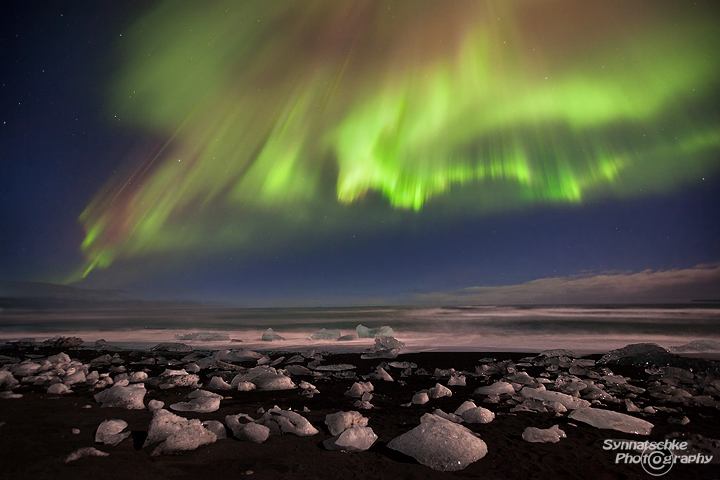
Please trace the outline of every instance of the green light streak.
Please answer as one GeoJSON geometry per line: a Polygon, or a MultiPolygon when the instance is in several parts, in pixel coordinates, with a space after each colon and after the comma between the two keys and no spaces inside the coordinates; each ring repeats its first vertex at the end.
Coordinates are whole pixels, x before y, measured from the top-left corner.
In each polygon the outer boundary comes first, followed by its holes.
{"type": "MultiPolygon", "coordinates": [[[[541,203],[579,204],[598,195],[632,196],[644,192],[668,191],[718,169],[720,130],[717,115],[702,111],[720,82],[716,22],[700,14],[679,18],[674,11],[604,33],[601,29],[576,32],[577,44],[588,43],[581,56],[541,45],[546,33],[535,31],[522,19],[531,2],[457,2],[437,8],[433,3],[307,2],[301,8],[290,3],[236,2],[227,0],[207,4],[168,2],[138,21],[123,37],[125,62],[111,88],[112,108],[127,125],[170,139],[164,149],[132,176],[113,179],[79,217],[88,232],[82,246],[88,260],[81,276],[121,258],[159,253],[257,249],[268,246],[262,232],[275,231],[278,237],[307,237],[368,225],[368,219],[388,211],[420,216],[430,202],[446,203],[451,211],[498,211],[541,203]],[[383,202],[369,201],[379,194],[383,202]]],[[[611,2],[601,8],[616,9],[620,18],[625,4],[611,2]]],[[[565,3],[547,2],[547,10],[565,11],[565,3]]]]}

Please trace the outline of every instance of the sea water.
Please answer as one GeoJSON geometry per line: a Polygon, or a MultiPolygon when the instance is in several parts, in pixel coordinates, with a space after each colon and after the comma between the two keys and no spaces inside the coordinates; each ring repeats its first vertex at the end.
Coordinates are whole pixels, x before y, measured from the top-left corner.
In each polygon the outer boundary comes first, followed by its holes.
{"type": "Polygon", "coordinates": [[[720,305],[630,306],[485,306],[421,308],[411,307],[285,308],[250,309],[196,304],[149,304],[109,307],[99,304],[94,306],[7,307],[0,310],[0,342],[31,338],[40,341],[57,336],[78,336],[90,345],[99,338],[122,348],[148,348],[161,342],[179,342],[178,337],[200,332],[216,333],[225,340],[181,340],[195,347],[208,349],[229,348],[296,350],[307,348],[337,352],[359,352],[373,345],[373,338],[359,338],[351,341],[309,340],[310,335],[323,328],[341,331],[344,335],[354,333],[358,324],[373,328],[388,325],[395,331],[395,337],[405,343],[405,352],[439,351],[502,351],[535,352],[553,348],[563,348],[582,353],[600,353],[632,343],[651,342],[666,347],[681,345],[698,339],[720,341],[720,305]],[[270,327],[286,340],[261,342],[262,333],[270,327]]]}

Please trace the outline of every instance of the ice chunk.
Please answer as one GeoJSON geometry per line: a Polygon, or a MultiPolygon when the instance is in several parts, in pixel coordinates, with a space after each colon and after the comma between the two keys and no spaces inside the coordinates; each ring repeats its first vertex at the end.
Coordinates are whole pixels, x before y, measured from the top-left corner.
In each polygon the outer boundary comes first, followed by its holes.
{"type": "Polygon", "coordinates": [[[261,340],[264,341],[270,341],[285,340],[283,337],[275,333],[272,328],[268,328],[263,334],[261,340]]]}
{"type": "Polygon", "coordinates": [[[583,408],[576,408],[568,417],[568,418],[586,423],[592,426],[603,429],[612,429],[627,433],[645,435],[649,435],[654,425],[651,423],[635,417],[617,412],[588,407],[583,408]]]}
{"type": "Polygon", "coordinates": [[[18,364],[13,365],[10,370],[13,375],[17,377],[23,377],[31,375],[37,372],[42,366],[38,363],[29,361],[25,361],[18,364]]]}
{"type": "Polygon", "coordinates": [[[491,395],[510,394],[514,394],[515,392],[514,388],[509,382],[499,381],[491,385],[477,388],[474,393],[478,395],[491,395]]]}
{"type": "Polygon", "coordinates": [[[428,391],[429,397],[433,399],[452,396],[452,391],[446,387],[438,383],[428,391]]]}
{"type": "Polygon", "coordinates": [[[430,400],[429,395],[427,391],[422,391],[414,394],[411,400],[412,404],[420,405],[425,404],[430,400]]]}
{"type": "Polygon", "coordinates": [[[183,334],[176,334],[175,337],[177,340],[186,341],[226,341],[230,339],[229,334],[225,333],[213,332],[202,331],[200,332],[189,333],[183,334]]]}
{"type": "Polygon", "coordinates": [[[238,362],[256,361],[264,355],[257,352],[250,350],[224,350],[218,351],[215,355],[215,359],[220,361],[227,362],[238,362]]]}
{"type": "Polygon", "coordinates": [[[219,376],[215,376],[210,379],[210,381],[206,384],[205,388],[212,390],[230,390],[232,389],[231,385],[226,382],[219,376]]]}
{"type": "Polygon", "coordinates": [[[145,409],[143,401],[146,391],[143,385],[122,386],[116,385],[94,395],[94,399],[104,407],[117,407],[129,409],[145,409]]]}
{"type": "Polygon", "coordinates": [[[337,330],[328,330],[323,328],[317,332],[310,335],[309,340],[335,340],[341,337],[341,332],[337,330]]]}
{"type": "Polygon", "coordinates": [[[532,385],[536,385],[537,383],[534,378],[530,376],[527,372],[520,372],[513,374],[509,375],[505,378],[513,383],[518,383],[527,386],[532,385]]]}
{"type": "Polygon", "coordinates": [[[335,413],[326,415],[325,423],[328,427],[331,435],[337,436],[345,430],[349,428],[367,426],[368,419],[358,412],[356,411],[349,411],[347,412],[342,411],[335,413]]]}
{"type": "Polygon", "coordinates": [[[210,420],[202,422],[203,426],[215,434],[218,440],[227,438],[227,435],[225,427],[222,423],[216,420],[210,420]]]}
{"type": "Polygon", "coordinates": [[[70,454],[66,458],[65,456],[64,462],[67,463],[77,460],[84,457],[91,456],[109,456],[109,454],[101,451],[93,447],[84,447],[76,450],[70,454]]]}
{"type": "Polygon", "coordinates": [[[64,353],[60,353],[56,355],[52,355],[47,358],[48,361],[54,365],[60,364],[63,363],[69,363],[71,360],[69,356],[64,353]]]}
{"type": "Polygon", "coordinates": [[[366,378],[371,378],[386,381],[393,381],[393,379],[391,375],[383,368],[379,366],[378,366],[376,370],[372,373],[367,376],[366,378]]]}
{"type": "Polygon", "coordinates": [[[589,401],[573,397],[570,395],[559,392],[537,389],[529,387],[524,387],[520,392],[523,397],[538,400],[544,403],[557,402],[564,406],[568,410],[591,406],[589,401]]]}
{"type": "Polygon", "coordinates": [[[357,426],[348,429],[336,436],[323,442],[324,446],[329,450],[339,450],[347,452],[358,452],[368,450],[374,444],[378,437],[370,427],[362,426],[357,426]]]}
{"type": "Polygon", "coordinates": [[[359,338],[371,338],[375,337],[376,332],[373,330],[360,324],[356,327],[356,331],[359,338]]]}
{"type": "Polygon", "coordinates": [[[562,438],[566,438],[565,432],[559,428],[559,425],[554,425],[547,429],[541,429],[533,427],[527,427],[524,431],[522,435],[523,440],[534,443],[557,443],[562,438]]]}
{"type": "Polygon", "coordinates": [[[153,400],[155,399],[149,401],[148,406],[148,410],[152,411],[153,412],[157,410],[162,409],[164,406],[164,402],[157,400],[153,400]]]}
{"type": "Polygon", "coordinates": [[[49,394],[66,394],[73,393],[71,389],[68,388],[65,384],[61,383],[56,383],[51,385],[50,385],[47,390],[48,395],[49,394]]]}
{"type": "Polygon", "coordinates": [[[234,436],[241,441],[248,441],[260,444],[267,440],[270,434],[270,430],[267,426],[258,424],[253,422],[242,424],[238,422],[241,415],[228,415],[226,418],[226,422],[228,426],[232,431],[234,436]]]}
{"type": "Polygon", "coordinates": [[[237,391],[251,391],[256,389],[257,388],[255,384],[251,382],[245,381],[241,381],[237,382],[236,387],[237,391]]]}
{"type": "Polygon", "coordinates": [[[386,336],[381,337],[376,337],[374,346],[366,351],[361,357],[362,359],[383,358],[396,358],[400,351],[405,345],[404,343],[392,337],[386,336]]]}
{"type": "Polygon", "coordinates": [[[190,420],[187,425],[169,436],[152,452],[152,456],[165,455],[175,455],[196,449],[201,446],[213,443],[217,440],[217,435],[203,426],[199,420],[190,420]]]}
{"type": "Polygon", "coordinates": [[[464,419],[460,416],[455,414],[449,413],[447,413],[440,409],[433,410],[433,414],[445,419],[453,422],[454,423],[462,423],[464,419]]]}
{"type": "Polygon", "coordinates": [[[413,457],[420,463],[433,469],[441,471],[455,471],[464,469],[470,464],[484,457],[487,453],[487,445],[467,428],[432,414],[425,414],[421,420],[421,425],[404,434],[397,437],[390,441],[387,446],[392,449],[413,457]]]}
{"type": "Polygon", "coordinates": [[[477,405],[473,402],[468,400],[464,402],[458,407],[454,413],[456,415],[462,415],[462,413],[468,410],[472,409],[477,408],[477,405]]]}
{"type": "Polygon", "coordinates": [[[78,370],[68,375],[63,379],[63,383],[68,386],[70,386],[86,382],[86,377],[85,372],[81,370],[78,370]]]}
{"type": "Polygon", "coordinates": [[[143,382],[148,378],[148,374],[143,371],[139,371],[141,372],[133,372],[128,379],[130,383],[138,383],[143,382]]]}
{"type": "Polygon", "coordinates": [[[11,372],[6,370],[0,370],[0,388],[4,388],[11,389],[20,383],[16,380],[11,372]]]}
{"type": "Polygon", "coordinates": [[[72,348],[76,347],[80,345],[85,342],[81,338],[77,337],[67,337],[57,336],[43,342],[41,346],[47,346],[64,349],[67,348],[72,348]]]}
{"type": "Polygon", "coordinates": [[[371,382],[355,382],[348,391],[346,391],[344,395],[356,398],[360,398],[364,393],[368,393],[374,391],[374,387],[371,382]]]}
{"type": "Polygon", "coordinates": [[[291,433],[300,436],[311,436],[320,432],[311,425],[309,421],[300,415],[294,412],[275,407],[264,414],[262,418],[256,423],[267,426],[272,434],[280,434],[291,433]]]}
{"type": "Polygon", "coordinates": [[[166,389],[182,387],[187,387],[198,388],[200,379],[198,375],[189,373],[183,369],[177,370],[166,369],[160,376],[148,379],[146,383],[151,386],[155,386],[161,389],[166,389]]]}
{"type": "Polygon", "coordinates": [[[272,391],[293,389],[297,387],[290,377],[276,373],[268,372],[262,374],[254,379],[252,381],[259,390],[272,391]]]}
{"type": "Polygon", "coordinates": [[[186,396],[191,399],[189,402],[181,402],[170,405],[170,408],[176,411],[191,411],[201,413],[210,413],[218,410],[223,396],[203,390],[195,390],[186,396]]]}
{"type": "Polygon", "coordinates": [[[129,425],[124,420],[118,419],[109,419],[102,422],[98,427],[95,437],[95,442],[114,446],[130,436],[131,432],[121,432],[129,425]]]}
{"type": "Polygon", "coordinates": [[[470,423],[477,423],[484,424],[489,423],[495,418],[495,414],[491,411],[485,408],[481,407],[475,407],[463,411],[461,416],[465,422],[470,423]]]}
{"type": "Polygon", "coordinates": [[[448,380],[447,386],[466,386],[466,377],[463,375],[452,375],[448,380]]]}
{"type": "Polygon", "coordinates": [[[394,331],[390,326],[383,326],[376,330],[375,335],[377,337],[394,337],[395,332],[394,331]]]}

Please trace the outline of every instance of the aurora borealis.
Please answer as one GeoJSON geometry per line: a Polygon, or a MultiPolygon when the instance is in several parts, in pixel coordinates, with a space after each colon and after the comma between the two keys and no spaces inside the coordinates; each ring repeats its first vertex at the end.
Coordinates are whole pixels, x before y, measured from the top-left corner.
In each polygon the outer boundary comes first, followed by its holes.
{"type": "MultiPolygon", "coordinates": [[[[568,230],[591,217],[612,223],[619,212],[588,210],[599,204],[626,205],[674,204],[667,198],[699,191],[720,173],[720,117],[717,113],[720,78],[720,36],[716,34],[718,16],[711,3],[658,2],[488,1],[225,2],[160,1],[132,9],[118,23],[119,34],[106,43],[101,59],[104,70],[95,93],[106,124],[99,128],[129,139],[121,151],[84,151],[82,163],[111,154],[113,171],[94,177],[95,192],[77,214],[85,234],[77,246],[85,259],[64,273],[64,280],[115,287],[138,284],[138,278],[207,274],[219,263],[223,272],[212,284],[232,283],[227,272],[251,262],[261,272],[267,259],[293,257],[292,275],[302,284],[318,260],[298,260],[301,256],[322,257],[321,250],[333,250],[332,258],[342,258],[347,239],[358,234],[364,243],[347,254],[383,278],[384,265],[397,272],[413,260],[378,252],[381,245],[409,243],[438,271],[447,262],[436,284],[398,286],[398,291],[425,292],[504,281],[483,277],[514,266],[518,270],[505,281],[526,281],[558,274],[546,264],[537,268],[507,258],[504,248],[479,243],[469,257],[497,255],[493,268],[468,265],[458,256],[449,260],[433,230],[442,230],[450,237],[472,236],[509,218],[528,225],[532,218],[546,218],[558,237],[542,246],[545,254],[565,241],[568,230]],[[577,218],[561,220],[568,208],[577,218]],[[466,267],[456,280],[441,282],[466,267]]],[[[720,250],[708,248],[718,236],[718,222],[697,211],[705,230],[673,236],[686,238],[680,250],[699,240],[701,251],[669,258],[661,245],[655,258],[627,269],[682,268],[720,260],[720,250]]],[[[621,255],[623,244],[597,238],[599,247],[580,262],[578,252],[562,268],[563,275],[598,268],[618,269],[637,244],[621,255]]],[[[512,226],[503,245],[519,246],[554,233],[532,231],[512,226]]],[[[686,226],[676,225],[652,224],[647,238],[686,226]]],[[[365,271],[362,291],[380,297],[385,287],[369,288],[373,276],[365,271]]],[[[352,268],[337,267],[331,284],[353,276],[352,268]]],[[[642,222],[664,216],[641,213],[642,222]]],[[[312,288],[321,293],[324,279],[312,288]]]]}

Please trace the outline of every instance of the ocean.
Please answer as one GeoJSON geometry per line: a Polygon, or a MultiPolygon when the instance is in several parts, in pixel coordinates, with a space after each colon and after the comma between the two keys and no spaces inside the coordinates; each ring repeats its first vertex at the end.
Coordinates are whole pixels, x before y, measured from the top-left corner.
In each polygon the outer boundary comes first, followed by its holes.
{"type": "Polygon", "coordinates": [[[405,343],[404,352],[447,351],[501,351],[534,352],[557,348],[569,349],[581,354],[600,353],[632,343],[652,342],[667,347],[682,345],[695,340],[709,340],[720,342],[720,305],[591,306],[522,306],[408,307],[286,308],[249,309],[195,304],[146,304],[110,306],[99,303],[93,306],[6,306],[0,309],[0,342],[27,339],[41,341],[58,336],[78,336],[91,346],[99,338],[122,348],[145,349],[162,342],[181,342],[203,349],[242,348],[260,350],[296,350],[311,348],[333,352],[356,352],[371,347],[375,341],[371,338],[359,338],[347,341],[329,340],[310,340],[310,336],[321,329],[338,330],[342,335],[355,334],[358,324],[374,329],[390,325],[396,338],[405,343]],[[261,341],[262,333],[269,327],[285,339],[271,342],[261,341]]]}

